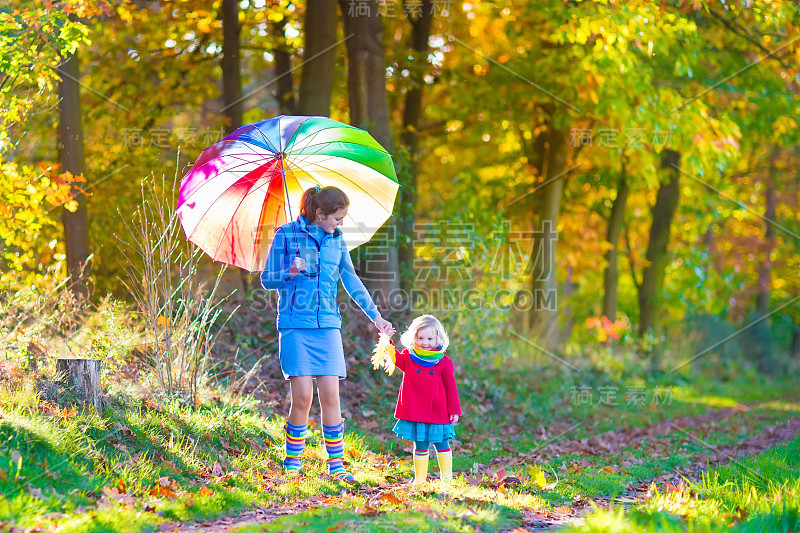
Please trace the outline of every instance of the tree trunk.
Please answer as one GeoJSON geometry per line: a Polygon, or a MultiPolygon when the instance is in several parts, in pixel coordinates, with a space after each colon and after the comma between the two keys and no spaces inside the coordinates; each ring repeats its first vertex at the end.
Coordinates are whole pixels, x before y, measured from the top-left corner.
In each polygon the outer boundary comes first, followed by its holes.
{"type": "Polygon", "coordinates": [[[348,88],[350,115],[350,124],[365,129],[390,153],[393,149],[388,100],[385,86],[386,74],[383,39],[383,23],[377,0],[366,2],[369,6],[369,14],[359,16],[352,11],[353,7],[348,0],[339,0],[340,8],[343,14],[346,37],[352,35],[346,42],[348,58],[348,88]]]}
{"type": "Polygon", "coordinates": [[[607,265],[604,274],[603,315],[614,321],[616,316],[618,300],[618,286],[619,272],[618,268],[619,240],[623,226],[625,208],[629,193],[629,188],[624,161],[623,163],[617,189],[617,194],[611,209],[607,231],[607,240],[611,247],[606,254],[607,265]]]}
{"type": "Polygon", "coordinates": [[[336,2],[329,0],[308,0],[306,9],[304,25],[305,38],[303,64],[299,93],[298,113],[302,115],[323,116],[330,116],[331,98],[333,88],[336,56],[336,39],[337,25],[336,2]]]}
{"type": "Polygon", "coordinates": [[[222,0],[223,49],[222,64],[223,99],[225,106],[225,115],[229,122],[229,133],[242,125],[243,108],[241,78],[240,29],[238,18],[238,0],[222,0]]]}
{"type": "Polygon", "coordinates": [[[564,182],[563,172],[566,167],[567,147],[567,134],[564,130],[555,129],[551,126],[546,144],[546,153],[541,174],[544,179],[540,189],[541,193],[536,203],[539,207],[534,213],[534,218],[539,221],[539,227],[535,227],[531,262],[533,266],[532,279],[533,305],[530,324],[532,333],[547,349],[554,349],[558,341],[556,260],[557,225],[564,182]]]}
{"type": "MultiPolygon", "coordinates": [[[[232,132],[243,125],[243,101],[241,81],[240,27],[238,19],[238,0],[223,0],[221,5],[223,32],[223,41],[222,45],[223,53],[221,62],[224,109],[224,113],[228,121],[228,133],[232,132]]],[[[247,271],[239,269],[240,279],[244,293],[248,294],[250,283],[250,277],[247,271]]]]}
{"type": "Polygon", "coordinates": [[[765,211],[764,215],[765,225],[765,241],[763,249],[764,257],[757,269],[758,276],[756,296],[756,309],[758,316],[766,316],[769,312],[769,306],[772,262],[771,255],[775,247],[775,230],[774,225],[771,221],[775,220],[776,214],[775,184],[776,172],[775,164],[778,154],[778,148],[774,147],[771,154],[769,165],[769,171],[765,185],[765,211]]]}
{"type": "Polygon", "coordinates": [[[104,403],[100,386],[100,360],[78,359],[58,359],[56,365],[56,373],[65,377],[69,387],[76,389],[83,397],[87,405],[94,407],[97,412],[102,414],[104,410],[104,403]]]}
{"type": "Polygon", "coordinates": [[[427,69],[429,48],[428,44],[433,14],[433,0],[423,0],[418,17],[414,18],[409,9],[407,16],[412,26],[412,61],[410,67],[410,87],[406,94],[403,117],[402,144],[408,148],[408,170],[400,177],[401,187],[399,191],[398,222],[398,265],[400,269],[400,280],[404,289],[408,289],[413,277],[415,208],[417,200],[418,150],[418,129],[422,111],[422,101],[424,85],[424,75],[427,69]]]}
{"type": "Polygon", "coordinates": [[[680,161],[680,153],[670,150],[664,150],[661,155],[661,167],[664,175],[660,185],[652,211],[652,219],[646,256],[648,263],[644,270],[638,296],[640,312],[639,334],[643,335],[649,331],[658,334],[657,312],[660,296],[663,286],[666,267],[669,259],[668,248],[671,226],[680,196],[679,179],[680,174],[678,168],[680,161]]]}
{"type": "Polygon", "coordinates": [[[281,114],[293,115],[295,111],[295,100],[293,90],[293,81],[291,71],[291,55],[286,44],[286,40],[284,31],[285,21],[281,21],[273,24],[273,34],[275,38],[275,45],[273,50],[273,54],[275,61],[275,74],[277,82],[275,96],[281,114]]]}
{"type": "MultiPolygon", "coordinates": [[[[366,1],[368,14],[358,14],[355,3],[346,0],[338,0],[344,20],[345,35],[351,37],[347,39],[349,109],[351,124],[366,130],[389,152],[393,152],[388,100],[385,84],[386,74],[383,40],[383,23],[377,0],[366,1]]],[[[394,217],[390,217],[380,233],[385,236],[377,236],[371,241],[380,247],[379,257],[370,261],[370,269],[362,279],[378,304],[385,304],[392,293],[399,289],[398,262],[394,217]]],[[[361,258],[370,253],[368,246],[361,258]]]]}
{"type": "MultiPolygon", "coordinates": [[[[59,105],[59,143],[62,171],[68,171],[76,176],[84,174],[85,168],[83,149],[83,141],[79,79],[79,60],[76,52],[64,59],[57,69],[61,80],[58,85],[59,105]]],[[[88,219],[86,198],[78,188],[73,186],[72,194],[78,206],[74,213],[64,209],[61,216],[65,234],[65,243],[68,275],[70,276],[70,287],[77,300],[84,301],[89,298],[89,279],[90,279],[88,219]]]]}

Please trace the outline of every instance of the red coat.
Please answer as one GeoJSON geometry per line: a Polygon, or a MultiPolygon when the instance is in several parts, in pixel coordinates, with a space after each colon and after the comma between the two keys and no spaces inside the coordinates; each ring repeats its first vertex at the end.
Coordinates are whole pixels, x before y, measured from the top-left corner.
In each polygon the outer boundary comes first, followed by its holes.
{"type": "Polygon", "coordinates": [[[445,355],[436,365],[429,367],[419,365],[411,360],[407,349],[401,352],[397,351],[395,366],[404,372],[394,418],[417,422],[423,422],[435,424],[450,424],[450,415],[461,415],[461,409],[455,380],[452,360],[445,355]]]}

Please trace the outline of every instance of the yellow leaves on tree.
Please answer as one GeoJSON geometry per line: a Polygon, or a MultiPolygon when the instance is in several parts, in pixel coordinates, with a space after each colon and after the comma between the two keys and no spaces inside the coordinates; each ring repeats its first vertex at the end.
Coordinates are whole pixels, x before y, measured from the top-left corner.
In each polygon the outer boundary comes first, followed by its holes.
{"type": "Polygon", "coordinates": [[[34,283],[49,270],[59,270],[64,257],[63,246],[60,242],[61,228],[59,217],[63,207],[74,211],[77,205],[72,195],[72,188],[85,181],[84,176],[75,176],[70,173],[58,173],[58,165],[42,164],[38,167],[20,165],[15,162],[6,160],[0,156],[0,195],[5,200],[0,205],[0,244],[4,248],[0,261],[3,265],[3,272],[0,276],[0,287],[6,287],[13,283],[34,283]]]}

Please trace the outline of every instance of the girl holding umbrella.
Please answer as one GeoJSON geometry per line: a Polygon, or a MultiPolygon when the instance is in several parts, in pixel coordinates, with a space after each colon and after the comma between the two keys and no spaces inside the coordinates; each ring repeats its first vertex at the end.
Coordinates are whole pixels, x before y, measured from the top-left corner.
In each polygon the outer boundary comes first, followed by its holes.
{"type": "Polygon", "coordinates": [[[380,331],[390,336],[396,332],[391,324],[382,317],[356,272],[340,230],[349,208],[349,198],[339,188],[315,186],[306,190],[302,198],[300,216],[294,221],[279,228],[275,234],[261,279],[264,288],[279,290],[278,309],[279,351],[282,371],[291,388],[291,410],[285,426],[286,454],[283,465],[285,471],[298,472],[301,468],[309,413],[313,398],[313,378],[317,383],[329,474],[339,479],[353,481],[352,475],[346,471],[342,460],[344,453],[344,423],[341,418],[339,380],[347,377],[340,329],[342,321],[336,298],[339,278],[350,296],[380,331]]]}
{"type": "Polygon", "coordinates": [[[325,117],[280,116],[243,126],[202,152],[182,181],[176,211],[187,237],[215,260],[253,272],[260,271],[263,287],[279,291],[278,327],[280,338],[280,357],[284,377],[291,382],[292,408],[286,426],[286,471],[299,471],[313,392],[313,379],[317,380],[330,473],[338,478],[353,480],[342,464],[344,427],[341,417],[338,381],[346,376],[340,330],[341,320],[336,299],[338,280],[379,330],[391,336],[395,330],[381,315],[355,272],[348,251],[368,241],[391,215],[399,184],[390,154],[365,131],[325,117]],[[300,204],[301,214],[295,221],[291,209],[300,204]]]}

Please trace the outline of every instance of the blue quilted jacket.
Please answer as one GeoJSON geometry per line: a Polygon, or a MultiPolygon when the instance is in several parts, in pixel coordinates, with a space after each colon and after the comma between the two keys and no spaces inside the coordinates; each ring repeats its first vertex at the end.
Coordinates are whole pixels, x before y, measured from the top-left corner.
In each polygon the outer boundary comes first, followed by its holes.
{"type": "Polygon", "coordinates": [[[294,328],[340,328],[342,322],[337,301],[338,280],[341,279],[345,290],[370,319],[374,320],[379,313],[371,297],[356,273],[341,232],[338,227],[332,235],[313,224],[301,215],[296,221],[281,226],[275,234],[261,278],[262,285],[265,289],[278,291],[278,310],[277,325],[279,330],[294,328]],[[301,274],[291,278],[288,272],[299,250],[299,256],[305,259],[308,273],[319,272],[319,276],[313,277],[301,274]]]}

